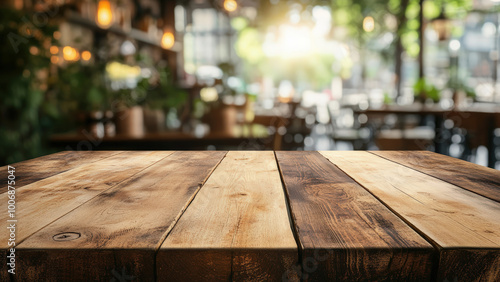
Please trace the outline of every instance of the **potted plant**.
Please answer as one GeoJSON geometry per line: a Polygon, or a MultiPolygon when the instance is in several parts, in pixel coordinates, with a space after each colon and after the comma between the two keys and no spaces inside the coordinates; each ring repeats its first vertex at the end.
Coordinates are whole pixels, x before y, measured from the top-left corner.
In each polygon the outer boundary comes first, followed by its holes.
{"type": "Polygon", "coordinates": [[[145,102],[144,115],[144,119],[147,132],[157,132],[165,129],[167,119],[165,115],[168,112],[170,120],[172,117],[172,113],[174,113],[176,119],[176,114],[181,106],[184,105],[187,100],[187,93],[175,87],[169,78],[169,71],[165,68],[160,68],[154,81],[148,91],[145,102]]]}
{"type": "Polygon", "coordinates": [[[429,100],[435,103],[439,102],[440,98],[440,91],[433,85],[429,83],[426,79],[422,78],[421,77],[414,85],[413,89],[416,100],[420,101],[420,102],[424,103],[428,100],[429,100]]]}
{"type": "Polygon", "coordinates": [[[143,136],[145,132],[143,107],[141,106],[144,102],[149,86],[149,82],[146,78],[142,78],[137,84],[137,87],[133,88],[123,88],[113,91],[111,106],[114,113],[114,120],[116,127],[116,133],[119,135],[133,137],[139,137],[143,136]]]}
{"type": "Polygon", "coordinates": [[[90,65],[83,65],[78,62],[74,62],[60,68],[57,88],[59,92],[59,98],[68,116],[73,115],[74,122],[81,127],[81,130],[86,130],[95,136],[100,138],[104,136],[104,127],[103,123],[107,107],[107,103],[109,99],[109,93],[105,86],[103,69],[103,65],[98,63],[90,65]]]}
{"type": "Polygon", "coordinates": [[[227,97],[235,97],[236,91],[230,87],[227,82],[230,76],[234,75],[234,65],[227,63],[222,63],[217,66],[221,69],[223,75],[221,79],[216,79],[214,85],[210,87],[201,88],[200,93],[201,98],[206,104],[208,110],[203,118],[208,124],[212,133],[226,135],[234,135],[234,130],[237,120],[237,109],[233,104],[225,101],[227,97]]]}

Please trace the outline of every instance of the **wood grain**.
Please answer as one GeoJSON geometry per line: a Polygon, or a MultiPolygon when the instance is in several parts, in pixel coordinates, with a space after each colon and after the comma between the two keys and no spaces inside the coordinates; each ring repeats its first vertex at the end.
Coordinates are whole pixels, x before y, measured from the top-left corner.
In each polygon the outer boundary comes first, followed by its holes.
{"type": "Polygon", "coordinates": [[[430,280],[434,248],[369,193],[317,152],[276,152],[279,165],[290,203],[290,207],[302,249],[302,278],[316,281],[333,280],[337,281],[384,280],[430,280]]]}
{"type": "MultiPolygon", "coordinates": [[[[16,192],[16,218],[18,222],[16,241],[19,244],[26,238],[50,223],[106,190],[125,180],[158,161],[168,156],[174,152],[142,152],[137,151],[120,154],[61,173],[26,186],[16,192]]],[[[0,233],[0,246],[7,247],[8,232],[3,229],[0,233]]],[[[7,194],[0,194],[0,205],[3,210],[7,210],[7,194]]],[[[5,223],[8,218],[8,213],[0,213],[0,220],[5,223]]]]}
{"type": "Polygon", "coordinates": [[[298,255],[297,246],[290,226],[284,194],[279,173],[273,152],[229,152],[202,188],[175,226],[159,250],[157,257],[157,276],[159,281],[214,281],[243,280],[247,281],[280,280],[297,263],[298,255]]]}
{"type": "Polygon", "coordinates": [[[410,151],[406,152],[394,151],[372,151],[371,153],[411,168],[468,190],[476,193],[493,200],[500,202],[500,173],[499,171],[454,158],[427,151],[410,151]]]}
{"type": "MultiPolygon", "coordinates": [[[[17,190],[27,185],[51,176],[70,170],[79,166],[98,161],[105,158],[122,153],[121,151],[65,151],[13,164],[11,166],[15,167],[15,186],[17,190]]],[[[3,184],[6,184],[7,176],[7,166],[0,167],[0,178],[3,184]]],[[[3,193],[7,191],[7,185],[2,185],[0,188],[0,193],[3,193]]]]}
{"type": "MultiPolygon", "coordinates": [[[[113,279],[119,280],[116,274],[129,276],[139,281],[155,281],[155,253],[171,228],[197,192],[199,188],[224,156],[226,152],[176,152],[138,173],[131,178],[124,176],[126,180],[97,196],[34,234],[19,245],[19,268],[24,270],[17,277],[22,280],[32,281],[45,280],[48,276],[53,280],[106,281],[113,279]]],[[[131,158],[137,162],[139,158],[131,158]]]]}
{"type": "Polygon", "coordinates": [[[495,281],[500,275],[500,207],[499,203],[430,176],[369,153],[365,152],[321,152],[324,156],[373,194],[424,236],[433,242],[440,249],[440,256],[437,280],[442,281],[446,279],[453,282],[455,278],[463,281],[484,280],[495,281]]]}
{"type": "MultiPolygon", "coordinates": [[[[116,154],[108,158],[97,157],[96,163],[83,155],[87,154],[94,155],[94,152],[72,152],[89,161],[89,163],[61,173],[57,171],[66,169],[62,167],[51,167],[52,171],[46,170],[47,174],[52,176],[25,186],[21,189],[16,191],[16,214],[17,224],[16,233],[16,245],[20,243],[35,232],[99,194],[147,167],[174,152],[129,152],[122,154],[116,154]]],[[[9,232],[3,227],[0,231],[0,243],[2,258],[7,247],[9,232]]],[[[0,208],[6,211],[7,200],[8,194],[0,194],[0,208]]],[[[6,223],[8,213],[0,213],[0,220],[6,223]]],[[[66,159],[76,159],[67,154],[66,159]]],[[[2,270],[5,265],[1,265],[2,274],[7,273],[2,270]]],[[[28,163],[26,167],[36,167],[28,163]]],[[[5,281],[4,277],[0,276],[0,280],[5,281]]]]}

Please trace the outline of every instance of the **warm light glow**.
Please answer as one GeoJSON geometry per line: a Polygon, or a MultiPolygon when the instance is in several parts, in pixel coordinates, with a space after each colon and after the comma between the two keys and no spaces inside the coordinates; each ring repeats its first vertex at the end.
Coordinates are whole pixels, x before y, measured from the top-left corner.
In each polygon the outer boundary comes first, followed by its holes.
{"type": "Polygon", "coordinates": [[[433,28],[437,34],[438,36],[439,41],[445,41],[449,39],[451,34],[452,22],[446,16],[444,11],[444,7],[442,7],[441,11],[438,17],[434,19],[430,20],[433,28]]]}
{"type": "Polygon", "coordinates": [[[224,9],[229,12],[232,12],[236,10],[238,6],[237,2],[234,0],[224,0],[224,9]]]}
{"type": "Polygon", "coordinates": [[[39,51],[39,49],[37,47],[33,46],[29,49],[30,54],[34,55],[38,55],[39,51]]]}
{"type": "Polygon", "coordinates": [[[87,61],[91,59],[91,53],[88,51],[83,51],[81,54],[81,58],[85,61],[87,61]]]}
{"type": "Polygon", "coordinates": [[[165,32],[162,37],[161,42],[161,46],[165,49],[169,49],[173,47],[175,42],[175,40],[174,36],[172,32],[165,32]]]}
{"type": "Polygon", "coordinates": [[[50,49],[50,53],[53,54],[57,54],[59,52],[59,48],[56,46],[51,46],[50,49]]]}
{"type": "Polygon", "coordinates": [[[117,62],[111,62],[106,65],[106,71],[108,75],[108,77],[112,80],[122,80],[133,79],[135,80],[141,73],[141,68],[138,66],[131,66],[117,62]]]}
{"type": "Polygon", "coordinates": [[[437,19],[432,21],[432,25],[438,36],[439,41],[444,41],[448,39],[450,37],[451,27],[450,21],[446,19],[437,19]]]}
{"type": "Polygon", "coordinates": [[[295,91],[295,90],[292,83],[290,81],[286,80],[285,80],[281,82],[278,88],[278,98],[280,102],[287,103],[292,101],[295,91]]]}
{"type": "Polygon", "coordinates": [[[311,54],[313,51],[311,30],[305,26],[293,26],[284,24],[280,26],[277,36],[269,34],[269,40],[264,41],[263,50],[266,55],[270,57],[278,56],[286,58],[294,58],[305,57],[311,54]]]}
{"type": "Polygon", "coordinates": [[[200,95],[201,99],[205,102],[213,102],[218,100],[218,93],[215,87],[205,87],[200,90],[200,95]]]}
{"type": "Polygon", "coordinates": [[[372,32],[374,30],[375,26],[374,20],[373,17],[369,16],[368,16],[364,18],[363,23],[363,28],[365,32],[372,32]]]}
{"type": "Polygon", "coordinates": [[[55,31],[53,34],[54,39],[59,40],[61,37],[61,32],[59,31],[55,31]]]}
{"type": "Polygon", "coordinates": [[[77,50],[76,49],[69,46],[65,46],[63,49],[63,58],[67,61],[77,61],[79,58],[79,54],[77,50]]]}
{"type": "Polygon", "coordinates": [[[113,16],[111,8],[111,4],[110,1],[106,0],[102,0],[98,2],[97,19],[97,24],[102,28],[107,28],[112,25],[113,16]]]}
{"type": "Polygon", "coordinates": [[[50,60],[52,64],[57,64],[59,61],[59,57],[55,56],[51,56],[51,59],[50,60]]]}

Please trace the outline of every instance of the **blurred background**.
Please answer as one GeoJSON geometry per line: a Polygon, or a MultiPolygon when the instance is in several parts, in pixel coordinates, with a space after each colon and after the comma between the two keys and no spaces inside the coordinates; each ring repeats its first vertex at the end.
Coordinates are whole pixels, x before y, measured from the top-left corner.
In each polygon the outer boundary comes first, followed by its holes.
{"type": "Polygon", "coordinates": [[[0,47],[0,166],[64,150],[430,150],[500,170],[500,89],[498,81],[500,1],[480,0],[158,0],[0,0],[0,32],[3,43],[0,47]]]}

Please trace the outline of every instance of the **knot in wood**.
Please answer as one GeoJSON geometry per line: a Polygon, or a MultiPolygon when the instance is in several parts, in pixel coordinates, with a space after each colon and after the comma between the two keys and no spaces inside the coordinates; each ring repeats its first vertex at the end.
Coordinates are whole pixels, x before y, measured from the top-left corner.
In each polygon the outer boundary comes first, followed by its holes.
{"type": "Polygon", "coordinates": [[[53,236],[53,240],[56,241],[68,241],[75,240],[81,237],[81,234],[77,232],[62,232],[64,233],[60,233],[53,236]]]}

